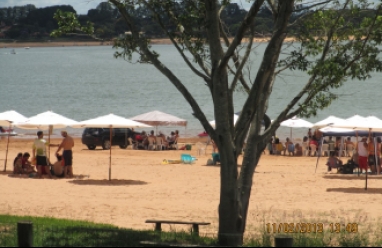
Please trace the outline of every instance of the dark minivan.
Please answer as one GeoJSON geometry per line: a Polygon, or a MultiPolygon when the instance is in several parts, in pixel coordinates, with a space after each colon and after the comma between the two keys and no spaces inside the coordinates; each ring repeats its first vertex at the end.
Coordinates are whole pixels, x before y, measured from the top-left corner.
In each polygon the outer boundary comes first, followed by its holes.
{"type": "Polygon", "coordinates": [[[130,143],[129,138],[133,138],[134,134],[132,130],[128,128],[116,128],[112,129],[112,144],[110,144],[110,128],[85,128],[82,137],[82,143],[87,146],[89,150],[94,150],[98,146],[102,146],[103,149],[106,150],[110,149],[111,146],[119,146],[123,149],[126,149],[130,143]]]}

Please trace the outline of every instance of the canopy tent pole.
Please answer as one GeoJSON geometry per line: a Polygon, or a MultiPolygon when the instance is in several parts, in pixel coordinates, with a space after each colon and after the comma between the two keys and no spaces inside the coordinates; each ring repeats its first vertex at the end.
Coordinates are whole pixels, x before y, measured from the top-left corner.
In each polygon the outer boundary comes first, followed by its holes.
{"type": "Polygon", "coordinates": [[[128,144],[127,139],[127,127],[125,130],[125,142],[126,150],[128,145],[127,142],[128,144]]]}
{"type": "MultiPolygon", "coordinates": [[[[321,156],[321,153],[323,152],[319,152],[318,155],[316,165],[315,174],[318,166],[318,164],[319,160],[321,156]]],[[[321,147],[322,147],[324,140],[322,137],[321,142],[321,147]]]]}
{"type": "Polygon", "coordinates": [[[51,142],[50,144],[51,140],[51,135],[53,128],[53,126],[51,125],[49,125],[48,136],[48,145],[49,143],[48,148],[48,159],[50,163],[50,148],[51,142]]]}
{"type": "MultiPolygon", "coordinates": [[[[359,143],[358,136],[358,131],[356,131],[356,146],[357,150],[356,152],[358,155],[358,147],[359,143]]],[[[360,171],[359,160],[357,161],[358,163],[358,178],[360,175],[360,171]]]]}
{"type": "Polygon", "coordinates": [[[341,137],[341,142],[339,152],[339,156],[341,159],[342,156],[343,151],[344,153],[344,148],[343,150],[344,146],[344,137],[341,137]]]}
{"type": "Polygon", "coordinates": [[[377,153],[377,140],[375,136],[373,140],[374,141],[374,145],[375,159],[376,172],[378,176],[380,173],[380,168],[379,163],[378,159],[379,161],[379,157],[377,153]]]}
{"type": "Polygon", "coordinates": [[[112,146],[112,127],[111,125],[109,129],[110,131],[110,149],[109,164],[109,181],[111,181],[111,162],[112,150],[111,152],[112,148],[111,150],[112,146]]]}
{"type": "Polygon", "coordinates": [[[290,138],[292,142],[292,127],[290,127],[290,138]]]}
{"type": "Polygon", "coordinates": [[[8,154],[9,144],[10,136],[11,122],[9,125],[8,131],[7,144],[6,151],[6,155],[4,165],[4,172],[6,172],[7,160],[8,154]]]}

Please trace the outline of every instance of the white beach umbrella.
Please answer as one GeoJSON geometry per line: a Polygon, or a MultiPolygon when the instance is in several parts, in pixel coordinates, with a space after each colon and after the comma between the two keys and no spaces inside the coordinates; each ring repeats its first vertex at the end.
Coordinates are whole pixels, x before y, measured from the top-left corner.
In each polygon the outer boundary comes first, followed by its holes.
{"type": "MultiPolygon", "coordinates": [[[[41,113],[35,116],[30,117],[26,121],[17,123],[16,124],[17,127],[23,129],[49,130],[48,135],[49,139],[49,143],[50,145],[50,136],[53,129],[58,129],[65,128],[69,126],[77,123],[78,122],[58,114],[51,111],[46,111],[48,112],[41,113]]],[[[48,157],[50,157],[50,146],[49,146],[48,157]]]]}
{"type": "Polygon", "coordinates": [[[9,110],[11,111],[8,111],[0,113],[0,125],[3,126],[13,126],[17,123],[20,122],[24,122],[28,118],[24,116],[13,110],[9,110]]]}
{"type": "MultiPolygon", "coordinates": [[[[214,120],[209,122],[212,127],[215,128],[216,126],[216,121],[214,120]]],[[[234,125],[235,125],[239,117],[239,115],[235,114],[234,115],[234,125]]]]}
{"type": "Polygon", "coordinates": [[[16,124],[17,127],[23,129],[34,129],[43,130],[58,129],[65,128],[72,125],[79,123],[76,121],[55,113],[51,111],[46,111],[48,112],[41,113],[35,116],[28,118],[26,121],[22,122],[16,124]]]}
{"type": "Polygon", "coordinates": [[[292,128],[310,128],[314,125],[313,124],[309,122],[299,118],[295,117],[292,118],[282,122],[281,123],[280,125],[286,127],[290,127],[290,138],[292,138],[292,128]]]}
{"type": "Polygon", "coordinates": [[[146,128],[153,127],[139,122],[124,118],[113,114],[108,114],[110,115],[107,115],[92,119],[76,123],[77,124],[71,125],[71,127],[76,128],[87,128],[85,127],[94,128],[109,128],[110,130],[110,147],[109,168],[109,180],[111,180],[111,155],[112,133],[112,129],[115,128],[146,128]]]}
{"type": "Polygon", "coordinates": [[[129,118],[129,119],[149,125],[154,126],[156,129],[156,134],[158,126],[182,126],[187,127],[187,121],[185,120],[170,114],[159,111],[155,110],[157,111],[153,111],[136,116],[129,118]]]}
{"type": "Polygon", "coordinates": [[[8,133],[7,137],[8,135],[6,150],[6,155],[4,165],[4,171],[6,171],[7,161],[7,160],[9,145],[10,131],[11,127],[15,125],[15,123],[22,122],[26,120],[27,118],[24,116],[13,110],[12,110],[1,113],[0,114],[0,125],[3,126],[8,126],[9,128],[8,133]]]}

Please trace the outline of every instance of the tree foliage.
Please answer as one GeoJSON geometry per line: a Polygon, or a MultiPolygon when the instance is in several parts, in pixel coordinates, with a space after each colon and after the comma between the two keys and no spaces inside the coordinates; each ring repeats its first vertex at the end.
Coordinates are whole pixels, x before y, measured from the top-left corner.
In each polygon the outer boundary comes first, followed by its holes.
{"type": "MultiPolygon", "coordinates": [[[[223,245],[241,245],[244,235],[254,173],[259,160],[269,140],[283,121],[297,115],[309,117],[326,107],[337,97],[332,90],[340,87],[350,79],[364,80],[370,77],[372,72],[380,72],[382,68],[380,53],[382,23],[381,6],[369,3],[365,0],[327,1],[314,1],[309,5],[301,5],[301,1],[287,0],[256,0],[250,1],[252,5],[245,15],[228,0],[109,0],[117,10],[132,34],[116,40],[115,47],[122,48],[115,55],[132,61],[134,53],[140,54],[138,61],[150,63],[165,76],[177,88],[192,108],[194,115],[201,123],[218,147],[221,159],[221,182],[219,212],[219,242],[223,245]],[[160,57],[150,45],[149,39],[142,34],[141,23],[142,19],[136,16],[144,17],[143,21],[154,22],[171,41],[189,68],[204,85],[211,95],[216,121],[216,129],[212,128],[196,100],[182,82],[181,75],[176,75],[160,61],[160,57]],[[267,115],[269,101],[276,79],[283,76],[283,72],[288,70],[305,72],[309,80],[300,83],[300,90],[296,92],[288,92],[291,101],[278,114],[272,123],[267,115]],[[261,65],[257,68],[253,68],[249,58],[255,49],[253,41],[259,24],[269,28],[270,35],[263,54],[254,54],[261,65]],[[239,86],[249,94],[244,102],[240,116],[235,125],[233,124],[234,104],[234,92],[239,86]],[[240,173],[237,166],[237,159],[244,149],[244,154],[240,173]],[[229,13],[241,13],[241,18],[238,25],[229,13]],[[229,36],[231,20],[236,25],[233,39],[229,36]],[[295,42],[285,43],[286,36],[295,38],[295,42]],[[272,23],[263,22],[270,16],[272,23]],[[245,147],[243,147],[246,135],[248,139],[245,147]],[[281,52],[287,56],[280,58],[281,52]],[[264,119],[265,128],[261,127],[264,119]]],[[[65,31],[72,32],[79,28],[70,20],[63,22],[65,31]]],[[[67,18],[66,14],[55,15],[59,22],[67,18]]]]}

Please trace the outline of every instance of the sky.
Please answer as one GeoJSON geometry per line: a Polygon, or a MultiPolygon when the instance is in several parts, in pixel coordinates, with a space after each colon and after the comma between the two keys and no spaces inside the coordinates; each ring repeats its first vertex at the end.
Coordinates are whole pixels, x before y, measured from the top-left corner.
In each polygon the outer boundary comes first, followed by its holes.
{"type": "MultiPolygon", "coordinates": [[[[39,8],[56,5],[71,5],[77,12],[77,14],[87,14],[88,10],[96,8],[98,4],[105,1],[106,0],[0,0],[0,8],[5,7],[24,6],[22,5],[32,4],[39,8]]],[[[247,0],[236,0],[236,2],[243,4],[243,8],[248,8],[249,4],[248,4],[247,0]]]]}

